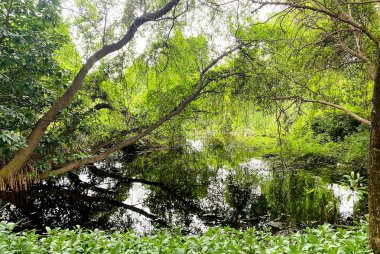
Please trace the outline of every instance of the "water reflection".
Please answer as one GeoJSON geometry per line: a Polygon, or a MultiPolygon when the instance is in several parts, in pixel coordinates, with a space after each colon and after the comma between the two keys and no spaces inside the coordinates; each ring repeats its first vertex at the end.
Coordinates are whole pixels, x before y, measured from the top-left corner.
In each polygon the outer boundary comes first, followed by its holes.
{"type": "Polygon", "coordinates": [[[277,228],[285,225],[300,226],[306,223],[319,222],[335,222],[350,215],[348,210],[352,211],[355,198],[348,202],[342,189],[338,185],[325,182],[319,177],[305,171],[276,169],[259,159],[251,159],[233,155],[220,140],[212,139],[203,142],[192,140],[190,145],[175,149],[156,151],[135,156],[129,154],[97,165],[87,165],[85,169],[79,172],[69,174],[56,180],[47,181],[27,192],[9,193],[0,193],[4,205],[8,202],[15,205],[4,207],[1,211],[3,218],[14,221],[23,221],[22,226],[41,228],[45,225],[51,226],[70,227],[78,224],[88,228],[101,228],[107,230],[124,230],[132,227],[138,232],[148,232],[157,227],[180,226],[189,233],[201,232],[213,225],[227,225],[239,228],[254,226],[271,225],[277,228]]]}
{"type": "Polygon", "coordinates": [[[340,184],[333,183],[327,185],[327,188],[332,190],[333,192],[334,197],[338,198],[340,201],[339,211],[340,215],[343,219],[347,219],[348,218],[353,217],[354,213],[355,205],[359,200],[359,198],[355,191],[350,190],[348,187],[340,185],[340,184]]]}

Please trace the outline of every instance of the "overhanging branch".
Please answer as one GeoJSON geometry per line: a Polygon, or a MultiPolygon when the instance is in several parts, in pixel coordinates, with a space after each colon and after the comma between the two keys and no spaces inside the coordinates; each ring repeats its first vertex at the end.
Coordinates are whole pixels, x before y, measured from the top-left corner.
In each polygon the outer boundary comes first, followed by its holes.
{"type": "Polygon", "coordinates": [[[267,1],[253,0],[250,2],[258,4],[269,5],[286,6],[291,8],[304,10],[308,10],[316,12],[321,13],[328,16],[329,17],[340,21],[358,29],[359,30],[378,46],[379,46],[380,42],[379,38],[378,38],[373,34],[371,33],[367,27],[358,23],[354,20],[345,16],[340,13],[336,13],[329,9],[321,7],[317,7],[312,5],[306,5],[304,1],[296,2],[298,1],[281,2],[283,1],[267,1]]]}
{"type": "Polygon", "coordinates": [[[316,103],[324,105],[338,109],[345,112],[346,114],[362,123],[366,125],[371,126],[371,121],[365,118],[360,116],[346,108],[336,104],[323,100],[309,99],[305,99],[301,97],[297,96],[287,96],[283,97],[279,97],[271,98],[273,100],[297,100],[303,103],[316,103]]]}

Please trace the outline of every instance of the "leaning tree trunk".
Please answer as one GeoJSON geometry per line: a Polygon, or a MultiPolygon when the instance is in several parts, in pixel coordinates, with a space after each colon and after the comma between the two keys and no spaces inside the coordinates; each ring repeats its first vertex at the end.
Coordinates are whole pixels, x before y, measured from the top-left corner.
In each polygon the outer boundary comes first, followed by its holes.
{"type": "Polygon", "coordinates": [[[371,124],[370,145],[369,158],[368,181],[368,190],[369,220],[369,240],[370,246],[375,254],[380,254],[380,50],[378,50],[377,59],[377,63],[376,74],[374,84],[374,89],[372,103],[371,124]]]}

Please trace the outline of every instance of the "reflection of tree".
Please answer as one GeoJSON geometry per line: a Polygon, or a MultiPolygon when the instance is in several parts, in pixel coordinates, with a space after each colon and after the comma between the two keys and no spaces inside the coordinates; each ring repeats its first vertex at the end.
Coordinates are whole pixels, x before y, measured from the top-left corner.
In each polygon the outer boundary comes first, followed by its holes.
{"type": "Polygon", "coordinates": [[[158,216],[149,213],[145,211],[144,210],[131,205],[123,204],[125,203],[116,200],[104,197],[98,196],[89,196],[81,194],[75,191],[62,189],[58,191],[58,193],[62,193],[83,201],[87,202],[88,203],[97,203],[109,205],[111,206],[124,208],[128,210],[130,210],[144,216],[145,217],[150,219],[165,227],[169,226],[166,222],[158,218],[158,216]]]}
{"type": "Polygon", "coordinates": [[[291,216],[291,221],[328,221],[332,222],[336,220],[336,211],[330,211],[326,209],[327,204],[334,201],[334,199],[332,191],[326,188],[326,184],[321,183],[319,178],[302,172],[303,171],[297,171],[286,174],[284,178],[282,174],[274,172],[273,179],[281,178],[283,182],[281,192],[278,191],[279,187],[279,181],[273,180],[267,181],[266,196],[272,212],[272,217],[275,218],[285,215],[291,216]],[[278,196],[280,192],[282,197],[278,196]]]}
{"type": "Polygon", "coordinates": [[[238,227],[242,226],[242,220],[250,219],[251,215],[249,214],[251,210],[249,209],[251,204],[254,203],[258,195],[255,191],[257,187],[257,177],[254,173],[245,168],[239,168],[229,174],[227,178],[227,183],[225,193],[225,197],[228,204],[232,209],[230,217],[230,224],[234,226],[238,227]]]}
{"type": "MultiPolygon", "coordinates": [[[[222,168],[215,170],[208,165],[215,163],[219,165],[224,161],[215,161],[212,153],[201,153],[187,150],[183,149],[157,151],[133,157],[128,156],[121,161],[110,161],[106,164],[88,165],[84,171],[69,174],[54,181],[47,181],[37,188],[32,189],[28,192],[8,193],[1,193],[3,199],[16,205],[21,213],[26,215],[33,225],[42,225],[70,227],[78,224],[88,228],[118,229],[122,230],[133,225],[133,220],[128,210],[149,219],[158,226],[178,225],[189,231],[195,230],[199,225],[192,224],[195,215],[204,225],[229,225],[235,227],[243,227],[256,225],[264,220],[278,218],[283,214],[291,216],[292,221],[323,220],[331,221],[334,217],[325,207],[333,199],[331,191],[321,188],[315,177],[302,173],[290,172],[283,174],[274,173],[271,177],[261,175],[251,168],[238,167],[234,169],[222,168]],[[143,208],[125,204],[135,184],[141,184],[147,191],[146,197],[138,203],[143,203],[143,208]]],[[[225,158],[232,158],[226,155],[225,158]]]]}
{"type": "MultiPolygon", "coordinates": [[[[124,177],[123,175],[111,172],[106,172],[108,170],[100,169],[93,165],[92,165],[87,168],[97,177],[108,177],[117,180],[119,184],[124,184],[129,185],[135,183],[140,183],[149,188],[150,192],[149,196],[145,202],[148,207],[157,214],[165,218],[165,212],[175,207],[178,213],[181,211],[186,211],[192,213],[201,213],[202,211],[198,204],[193,200],[197,198],[190,190],[194,190],[194,188],[201,186],[197,183],[191,183],[187,182],[181,185],[168,182],[160,182],[139,178],[124,177]],[[161,206],[161,210],[157,208],[161,206]]],[[[157,221],[157,215],[156,218],[150,218],[157,221]]],[[[93,186],[88,186],[89,188],[93,188],[93,186]]],[[[125,208],[127,206],[120,206],[125,208]]],[[[130,209],[128,209],[134,211],[136,210],[130,209]]]]}
{"type": "Polygon", "coordinates": [[[149,179],[150,182],[161,183],[147,185],[149,192],[148,197],[144,200],[144,205],[150,208],[149,210],[172,223],[186,227],[192,222],[192,216],[197,215],[201,218],[205,218],[209,216],[202,208],[200,201],[207,193],[207,188],[211,178],[216,173],[209,169],[205,155],[190,150],[182,149],[157,152],[152,156],[143,158],[139,158],[133,162],[133,168],[132,165],[126,167],[128,173],[140,178],[149,179]]]}
{"type": "MultiPolygon", "coordinates": [[[[198,163],[190,156],[178,158],[172,155],[179,155],[171,151],[163,153],[157,153],[144,156],[140,159],[133,159],[131,163],[124,162],[121,167],[114,167],[115,161],[102,165],[88,165],[85,171],[78,173],[86,176],[87,180],[81,180],[80,174],[70,173],[56,181],[47,181],[37,188],[33,188],[27,192],[14,192],[10,195],[3,192],[2,199],[16,205],[22,213],[28,216],[34,225],[45,225],[67,227],[79,224],[91,228],[99,227],[106,228],[114,228],[109,222],[112,216],[120,212],[120,208],[137,213],[165,227],[169,225],[161,218],[166,218],[161,212],[156,215],[131,205],[124,204],[130,189],[134,183],[140,183],[150,190],[150,198],[147,202],[148,207],[155,213],[158,204],[165,204],[159,197],[158,193],[165,197],[166,203],[173,202],[173,206],[178,207],[177,211],[185,211],[193,213],[202,213],[201,209],[195,201],[199,195],[201,189],[207,182],[207,177],[201,175],[205,168],[194,167],[198,163]],[[164,162],[166,169],[158,172],[154,161],[164,162]],[[99,187],[107,179],[112,179],[113,184],[107,188],[99,187]],[[148,164],[140,164],[143,159],[148,164]],[[187,171],[187,177],[182,176],[187,171]]],[[[130,221],[124,226],[130,226],[130,221]]]]}
{"type": "Polygon", "coordinates": [[[8,215],[4,218],[12,218],[12,221],[21,221],[21,227],[43,229],[45,225],[65,227],[68,226],[83,225],[83,222],[89,218],[91,211],[91,205],[81,200],[73,199],[65,195],[60,194],[54,191],[60,187],[47,184],[37,188],[33,188],[28,191],[16,192],[1,192],[1,199],[17,207],[17,209],[11,208],[2,211],[2,216],[8,215]]]}

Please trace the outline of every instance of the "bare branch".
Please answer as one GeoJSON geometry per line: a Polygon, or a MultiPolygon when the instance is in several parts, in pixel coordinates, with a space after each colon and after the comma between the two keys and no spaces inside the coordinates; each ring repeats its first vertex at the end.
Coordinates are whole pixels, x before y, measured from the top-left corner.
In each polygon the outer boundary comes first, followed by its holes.
{"type": "Polygon", "coordinates": [[[365,26],[358,23],[354,20],[348,15],[342,15],[342,13],[336,13],[326,8],[321,7],[317,7],[310,5],[300,4],[297,2],[291,2],[269,1],[262,1],[252,0],[251,3],[262,4],[270,5],[287,6],[295,9],[299,9],[308,10],[324,14],[331,18],[338,20],[342,22],[350,25],[358,29],[363,33],[372,41],[378,46],[380,42],[379,38],[378,38],[369,31],[365,26]]]}
{"type": "Polygon", "coordinates": [[[363,5],[367,4],[380,3],[380,1],[367,1],[363,2],[342,2],[341,4],[357,5],[363,5]]]}
{"type": "Polygon", "coordinates": [[[316,103],[324,105],[338,109],[345,112],[347,114],[353,118],[366,125],[371,126],[371,121],[370,121],[367,119],[358,115],[346,108],[336,104],[323,100],[309,99],[305,99],[301,97],[297,96],[287,96],[283,97],[279,97],[271,98],[269,99],[276,100],[297,100],[303,103],[316,103]]]}

